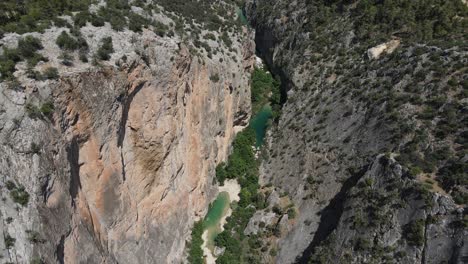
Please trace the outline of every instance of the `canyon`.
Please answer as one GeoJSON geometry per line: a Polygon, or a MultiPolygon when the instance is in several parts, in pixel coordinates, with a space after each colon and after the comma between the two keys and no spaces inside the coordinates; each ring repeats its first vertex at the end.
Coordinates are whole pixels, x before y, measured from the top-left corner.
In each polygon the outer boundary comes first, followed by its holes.
{"type": "Polygon", "coordinates": [[[67,6],[51,2],[47,10],[43,1],[6,1],[0,5],[0,121],[0,263],[409,263],[465,263],[468,257],[466,202],[467,198],[467,78],[466,3],[459,0],[437,1],[248,0],[244,1],[147,1],[79,0],[67,6]]]}

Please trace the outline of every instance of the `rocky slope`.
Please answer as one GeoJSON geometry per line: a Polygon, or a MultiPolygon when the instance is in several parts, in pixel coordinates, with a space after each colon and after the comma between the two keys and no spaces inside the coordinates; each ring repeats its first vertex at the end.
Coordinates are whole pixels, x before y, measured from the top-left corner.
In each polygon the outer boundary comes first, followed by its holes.
{"type": "MultiPolygon", "coordinates": [[[[78,60],[79,52],[71,52],[71,58],[58,57],[62,52],[54,41],[66,27],[51,26],[42,33],[6,33],[1,42],[3,47],[14,48],[22,37],[32,35],[41,40],[43,48],[37,52],[48,59],[30,69],[23,61],[17,64],[13,79],[5,80],[0,84],[0,190],[2,198],[0,205],[0,263],[131,263],[180,263],[184,258],[184,248],[193,222],[203,216],[216,191],[216,185],[212,185],[215,166],[226,158],[230,143],[237,130],[247,124],[250,111],[249,75],[254,61],[252,37],[244,27],[222,38],[229,46],[220,41],[211,41],[202,48],[196,46],[197,41],[182,31],[161,37],[152,26],[135,33],[127,29],[119,31],[113,29],[110,24],[95,26],[88,23],[79,29],[89,46],[89,54],[97,53],[103,37],[112,37],[113,52],[107,61],[91,62],[78,60]],[[58,77],[35,80],[27,73],[32,71],[45,72],[51,67],[58,68],[58,77]],[[214,55],[207,50],[215,49],[214,55]]],[[[169,28],[175,26],[176,15],[161,11],[152,17],[169,28]]],[[[132,7],[133,12],[145,12],[137,7],[132,7]]],[[[205,34],[211,32],[200,26],[205,34]]],[[[213,37],[221,37],[214,30],[213,37]]]]}
{"type": "Polygon", "coordinates": [[[262,262],[293,263],[463,263],[467,258],[466,201],[466,159],[467,81],[466,20],[467,8],[459,1],[448,1],[445,6],[435,0],[424,12],[419,2],[387,1],[323,1],[316,0],[271,1],[247,1],[245,11],[256,32],[257,47],[274,74],[281,78],[284,103],[281,116],[270,132],[266,158],[262,166],[260,180],[269,195],[267,208],[256,212],[245,233],[257,233],[263,242],[258,253],[262,255],[262,262]],[[286,214],[284,198],[289,196],[298,210],[298,214],[286,214]],[[436,17],[427,14],[444,14],[436,17]]]}

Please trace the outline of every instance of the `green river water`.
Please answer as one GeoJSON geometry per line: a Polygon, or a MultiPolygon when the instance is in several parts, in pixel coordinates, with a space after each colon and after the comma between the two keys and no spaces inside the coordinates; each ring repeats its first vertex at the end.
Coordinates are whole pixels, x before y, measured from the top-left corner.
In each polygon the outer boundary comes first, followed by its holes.
{"type": "Polygon", "coordinates": [[[222,192],[218,194],[216,199],[213,203],[209,209],[207,214],[204,220],[204,227],[208,232],[208,238],[207,245],[210,250],[214,250],[214,240],[219,233],[221,232],[221,228],[219,224],[221,219],[227,212],[230,205],[230,200],[228,192],[222,192]]]}
{"type": "MultiPolygon", "coordinates": [[[[228,192],[220,192],[215,200],[209,209],[207,214],[204,219],[204,230],[208,230],[208,237],[207,246],[212,252],[214,249],[214,240],[221,231],[220,223],[221,219],[225,216],[228,211],[230,204],[230,198],[228,192]]],[[[268,125],[268,121],[272,116],[272,111],[270,105],[266,105],[251,119],[250,126],[255,130],[256,138],[256,147],[262,146],[268,125]]]]}
{"type": "Polygon", "coordinates": [[[268,121],[272,116],[272,110],[270,106],[269,105],[265,105],[257,114],[256,116],[251,119],[250,126],[255,130],[256,138],[256,147],[260,147],[263,143],[264,138],[266,133],[266,130],[268,126],[268,121]]]}

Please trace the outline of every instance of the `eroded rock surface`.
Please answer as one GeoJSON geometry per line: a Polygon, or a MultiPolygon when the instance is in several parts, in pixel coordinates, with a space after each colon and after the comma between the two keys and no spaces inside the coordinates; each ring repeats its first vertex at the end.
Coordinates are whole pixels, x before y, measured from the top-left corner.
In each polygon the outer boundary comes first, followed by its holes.
{"type": "MultiPolygon", "coordinates": [[[[47,263],[177,263],[184,261],[184,250],[193,222],[203,216],[215,193],[213,179],[215,166],[226,158],[235,132],[248,123],[250,107],[249,75],[255,60],[250,32],[244,31],[238,39],[233,39],[232,51],[239,55],[240,60],[218,53],[212,60],[203,55],[195,56],[178,37],[160,37],[148,30],[136,35],[126,31],[116,33],[105,27],[89,35],[85,26],[82,30],[92,48],[103,35],[110,34],[114,40],[115,52],[110,60],[99,67],[78,63],[71,68],[60,66],[58,61],[52,60],[37,67],[58,66],[60,74],[59,80],[32,81],[25,76],[21,69],[15,73],[24,89],[12,90],[5,82],[1,84],[0,111],[0,177],[3,202],[0,211],[2,238],[0,242],[1,254],[4,260],[16,263],[26,263],[38,256],[47,263]],[[8,181],[23,186],[30,196],[29,203],[23,206],[14,202],[5,186],[8,181]],[[51,116],[32,117],[26,106],[34,105],[39,108],[46,101],[52,101],[55,109],[51,116]],[[7,247],[3,242],[8,235],[15,239],[14,246],[7,247]],[[40,241],[33,241],[30,236],[34,233],[40,241]]],[[[50,29],[38,37],[43,38],[45,49],[40,51],[49,56],[59,51],[53,43],[59,29],[50,29]]]]}

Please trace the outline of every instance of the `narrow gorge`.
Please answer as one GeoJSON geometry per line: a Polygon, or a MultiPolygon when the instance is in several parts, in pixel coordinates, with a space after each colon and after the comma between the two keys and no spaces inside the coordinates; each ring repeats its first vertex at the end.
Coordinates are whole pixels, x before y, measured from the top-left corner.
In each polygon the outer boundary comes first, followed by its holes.
{"type": "Polygon", "coordinates": [[[21,0],[3,0],[0,9],[0,264],[90,263],[113,264],[162,263],[219,264],[258,263],[408,263],[468,263],[468,236],[466,206],[468,199],[468,45],[468,4],[461,0],[267,0],[21,0]]]}

